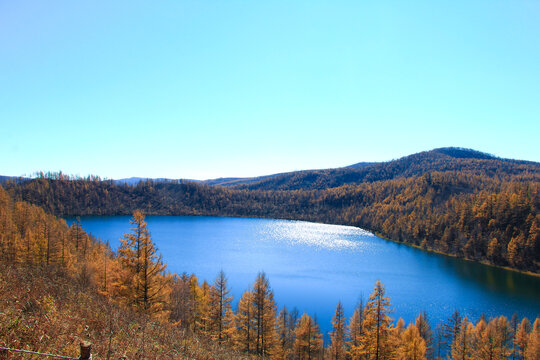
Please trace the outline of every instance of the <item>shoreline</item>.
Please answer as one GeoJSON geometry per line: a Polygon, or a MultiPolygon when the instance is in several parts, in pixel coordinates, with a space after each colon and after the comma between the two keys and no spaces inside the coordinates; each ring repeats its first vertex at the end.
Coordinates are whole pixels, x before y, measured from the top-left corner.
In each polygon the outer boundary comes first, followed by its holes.
{"type": "Polygon", "coordinates": [[[522,274],[540,278],[540,273],[537,273],[529,271],[516,269],[508,266],[500,265],[493,264],[486,261],[482,261],[470,259],[464,257],[460,257],[454,254],[449,254],[433,249],[427,248],[423,248],[422,246],[414,244],[403,242],[398,242],[383,236],[379,232],[374,232],[375,235],[381,238],[394,243],[406,245],[428,253],[432,253],[453,258],[483,265],[515,272],[522,274]]]}

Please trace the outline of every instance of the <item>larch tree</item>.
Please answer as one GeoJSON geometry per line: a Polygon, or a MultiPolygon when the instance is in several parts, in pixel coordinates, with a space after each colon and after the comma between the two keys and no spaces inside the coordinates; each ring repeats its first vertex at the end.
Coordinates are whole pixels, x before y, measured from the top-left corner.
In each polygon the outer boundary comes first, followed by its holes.
{"type": "Polygon", "coordinates": [[[276,344],[277,336],[275,327],[276,313],[276,306],[273,292],[270,287],[268,279],[263,271],[258,275],[253,286],[253,297],[254,315],[255,335],[256,353],[263,357],[271,355],[276,344]]]}
{"type": "Polygon", "coordinates": [[[17,261],[21,252],[19,248],[19,237],[16,228],[16,224],[14,220],[13,207],[13,203],[7,192],[0,186],[0,260],[4,261],[8,263],[13,263],[17,261]]]}
{"type": "Polygon", "coordinates": [[[187,289],[186,282],[182,279],[186,277],[186,273],[181,276],[174,274],[171,280],[171,292],[169,302],[169,320],[172,324],[176,326],[180,326],[184,327],[185,324],[184,315],[186,307],[187,292],[186,289],[187,289]]]}
{"type": "Polygon", "coordinates": [[[447,321],[444,325],[444,336],[447,345],[451,345],[456,337],[458,336],[462,322],[462,317],[458,310],[455,310],[447,321]]]}
{"type": "Polygon", "coordinates": [[[516,347],[516,353],[519,359],[524,360],[526,355],[527,348],[529,336],[531,329],[531,324],[527,318],[523,318],[517,329],[515,337],[516,347]]]}
{"type": "Polygon", "coordinates": [[[402,336],[406,329],[405,328],[405,323],[403,319],[399,318],[397,322],[394,326],[390,328],[390,336],[388,342],[390,347],[394,348],[395,349],[400,349],[402,346],[403,340],[402,336]]]}
{"type": "Polygon", "coordinates": [[[249,353],[254,352],[255,326],[254,320],[255,309],[253,301],[254,297],[254,293],[251,289],[247,289],[242,295],[239,301],[236,317],[237,337],[237,343],[238,349],[249,353]]]}
{"type": "Polygon", "coordinates": [[[412,324],[408,324],[410,325],[402,332],[401,337],[401,346],[399,347],[397,359],[402,360],[421,360],[426,359],[425,355],[426,351],[426,346],[424,338],[421,335],[418,327],[412,324]]]}
{"type": "Polygon", "coordinates": [[[304,313],[300,319],[295,330],[295,341],[294,346],[295,358],[301,360],[310,360],[319,358],[323,344],[322,335],[320,332],[319,327],[312,317],[304,313]]]}
{"type": "Polygon", "coordinates": [[[119,294],[127,298],[130,303],[143,312],[155,315],[163,315],[166,309],[165,305],[168,304],[170,289],[170,278],[164,273],[166,266],[163,262],[161,255],[157,255],[157,250],[151,238],[142,212],[136,211],[130,221],[134,226],[131,233],[125,234],[118,251],[118,258],[122,266],[123,270],[116,283],[119,294]]]}
{"type": "Polygon", "coordinates": [[[493,360],[495,352],[495,341],[494,326],[489,327],[485,320],[482,317],[477,323],[475,327],[474,337],[475,336],[473,347],[473,354],[471,358],[475,360],[484,359],[489,359],[493,360]]]}
{"type": "Polygon", "coordinates": [[[415,325],[418,329],[421,337],[424,339],[426,348],[426,358],[433,358],[433,353],[432,340],[433,334],[428,319],[426,312],[421,312],[415,320],[415,325]]]}
{"type": "Polygon", "coordinates": [[[206,336],[210,336],[212,326],[211,321],[210,296],[211,288],[205,279],[199,289],[197,302],[196,303],[198,316],[197,326],[199,333],[206,336]]]}
{"type": "Polygon", "coordinates": [[[291,326],[292,317],[286,306],[284,306],[278,315],[277,320],[277,332],[278,340],[279,354],[278,358],[283,359],[289,359],[292,355],[294,340],[294,326],[291,326]]]}
{"type": "MultiPolygon", "coordinates": [[[[121,266],[121,270],[116,274],[115,285],[115,292],[118,296],[125,304],[139,307],[140,284],[141,252],[141,245],[144,237],[150,237],[144,220],[144,216],[141,211],[136,211],[130,221],[133,226],[131,229],[133,233],[124,234],[124,237],[120,239],[120,246],[118,250],[118,260],[121,266]]],[[[71,232],[74,237],[76,244],[76,252],[78,252],[80,238],[79,231],[79,227],[74,223],[71,228],[71,232]]]]}
{"type": "Polygon", "coordinates": [[[149,236],[143,240],[141,251],[142,261],[142,265],[140,269],[140,293],[138,303],[142,304],[144,311],[151,314],[155,314],[164,312],[169,300],[170,290],[170,276],[165,274],[166,264],[163,263],[161,254],[157,255],[157,249],[149,236]]]}
{"type": "Polygon", "coordinates": [[[472,358],[475,345],[475,328],[473,324],[465,317],[462,321],[459,328],[460,329],[458,333],[455,337],[452,343],[451,348],[451,355],[453,360],[467,360],[472,358]]]}
{"type": "Polygon", "coordinates": [[[525,353],[524,360],[535,360],[540,359],[540,318],[536,318],[535,322],[533,323],[531,331],[530,331],[527,343],[527,347],[525,353]]]}
{"type": "Polygon", "coordinates": [[[118,262],[114,261],[114,255],[110,247],[108,241],[106,244],[99,243],[93,248],[97,253],[95,257],[94,265],[95,269],[96,284],[97,290],[100,294],[109,296],[111,294],[110,290],[111,286],[111,281],[114,274],[118,272],[117,266],[118,262]]]}
{"type": "Polygon", "coordinates": [[[443,352],[445,351],[446,347],[446,343],[444,333],[444,323],[439,323],[436,327],[434,333],[434,347],[433,351],[434,359],[438,360],[442,358],[443,352]]]}
{"type": "Polygon", "coordinates": [[[342,305],[340,301],[339,301],[336,307],[335,313],[332,322],[332,330],[330,333],[330,345],[329,352],[331,359],[338,360],[345,359],[346,353],[347,353],[345,345],[346,326],[345,321],[344,310],[342,305]]]}
{"type": "Polygon", "coordinates": [[[531,262],[540,261],[540,215],[537,214],[535,218],[531,222],[531,226],[529,230],[529,234],[526,245],[527,247],[527,252],[532,258],[531,262]]]}
{"type": "Polygon", "coordinates": [[[184,272],[181,276],[175,275],[171,282],[171,292],[169,305],[170,313],[170,321],[174,324],[181,327],[186,330],[193,332],[195,329],[195,303],[196,299],[193,294],[193,283],[198,284],[198,279],[193,275],[187,276],[184,272]]]}
{"type": "Polygon", "coordinates": [[[516,345],[517,347],[516,340],[516,335],[519,324],[519,321],[517,313],[514,313],[510,321],[510,325],[512,329],[512,351],[511,356],[512,354],[512,360],[516,359],[517,352],[516,345]]]}
{"type": "Polygon", "coordinates": [[[363,301],[361,300],[359,304],[354,311],[349,323],[348,330],[348,340],[347,344],[349,349],[348,354],[350,358],[354,360],[361,359],[361,355],[362,353],[361,349],[362,339],[364,334],[363,327],[364,316],[363,307],[363,301]]]}
{"type": "Polygon", "coordinates": [[[522,233],[518,236],[514,237],[513,236],[507,246],[507,255],[509,262],[513,265],[517,267],[524,265],[525,261],[525,257],[524,250],[526,246],[527,240],[522,233]]]}
{"type": "Polygon", "coordinates": [[[507,359],[512,353],[511,343],[512,341],[512,328],[510,323],[505,316],[500,316],[493,319],[487,326],[493,326],[495,330],[495,336],[496,350],[497,356],[501,359],[507,359]]]}
{"type": "Polygon", "coordinates": [[[364,310],[364,336],[361,342],[361,349],[360,353],[370,359],[378,360],[389,359],[393,349],[389,348],[390,327],[391,319],[388,315],[391,311],[389,307],[390,303],[389,298],[385,296],[385,292],[384,287],[380,281],[376,281],[373,293],[371,294],[364,310]]]}
{"type": "Polygon", "coordinates": [[[205,307],[204,303],[206,300],[204,296],[202,287],[199,284],[198,278],[193,274],[189,279],[189,291],[190,303],[192,304],[191,313],[191,331],[194,332],[201,333],[201,327],[204,320],[203,319],[205,315],[204,311],[205,307]]]}
{"type": "Polygon", "coordinates": [[[232,296],[230,296],[230,290],[227,286],[227,279],[223,270],[221,270],[215,280],[213,285],[210,289],[210,296],[209,300],[211,332],[211,337],[221,343],[223,339],[223,331],[226,312],[229,307],[232,300],[232,296]]]}
{"type": "Polygon", "coordinates": [[[236,317],[234,313],[230,304],[230,302],[226,307],[224,316],[223,321],[221,342],[225,345],[231,348],[234,348],[236,343],[237,338],[236,317]]]}

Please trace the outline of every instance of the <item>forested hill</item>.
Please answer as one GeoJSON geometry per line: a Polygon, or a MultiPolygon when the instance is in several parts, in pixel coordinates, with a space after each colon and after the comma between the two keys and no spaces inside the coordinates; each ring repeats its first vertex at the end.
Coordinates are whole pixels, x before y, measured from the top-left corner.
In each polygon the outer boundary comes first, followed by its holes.
{"type": "Polygon", "coordinates": [[[299,173],[283,182],[273,179],[273,188],[302,188],[307,190],[264,190],[264,185],[256,188],[211,186],[193,182],[143,181],[134,186],[99,180],[99,178],[73,179],[57,174],[18,183],[8,182],[3,185],[14,200],[33,203],[58,216],[132,214],[137,208],[148,214],[233,216],[295,219],[356,226],[373,231],[389,239],[464,258],[536,272],[540,272],[540,171],[537,163],[498,159],[485,154],[456,149],[440,149],[414,155],[388,163],[364,166],[353,173],[331,176],[331,171],[314,173],[311,184],[299,173]]]}
{"type": "MultiPolygon", "coordinates": [[[[419,153],[386,162],[362,162],[339,168],[315,170],[307,170],[267,175],[248,178],[237,178],[233,177],[202,180],[186,180],[202,183],[208,185],[257,190],[296,190],[323,189],[331,187],[336,187],[346,184],[387,180],[402,177],[420,176],[430,171],[459,171],[481,176],[497,177],[507,179],[514,175],[540,172],[540,163],[498,158],[493,155],[470,149],[447,147],[419,153]]],[[[135,185],[139,182],[149,180],[161,182],[176,181],[172,179],[151,179],[132,177],[134,178],[114,180],[115,184],[124,184],[135,185]]]]}
{"type": "Polygon", "coordinates": [[[508,180],[516,175],[521,175],[525,178],[530,179],[529,174],[540,174],[540,163],[497,158],[492,155],[470,149],[450,148],[441,148],[415,154],[387,162],[377,163],[361,163],[342,168],[319,170],[310,170],[285,173],[250,179],[240,179],[218,183],[220,185],[253,190],[294,190],[323,189],[337,187],[346,184],[358,184],[364,182],[371,182],[388,180],[405,177],[421,176],[432,171],[457,171],[473,175],[495,178],[502,180],[508,180]]]}

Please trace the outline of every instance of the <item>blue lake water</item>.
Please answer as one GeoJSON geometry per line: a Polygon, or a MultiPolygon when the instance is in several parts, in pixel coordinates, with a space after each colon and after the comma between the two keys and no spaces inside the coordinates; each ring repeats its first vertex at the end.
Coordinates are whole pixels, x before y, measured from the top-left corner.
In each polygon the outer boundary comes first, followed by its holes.
{"type": "MultiPolygon", "coordinates": [[[[205,279],[211,284],[221,269],[225,271],[236,303],[240,296],[253,282],[258,272],[264,271],[268,276],[279,307],[286,306],[316,316],[324,332],[330,331],[330,322],[338,301],[342,301],[347,316],[351,315],[360,298],[367,299],[376,280],[383,281],[394,310],[392,317],[397,320],[400,316],[408,323],[425,310],[433,326],[449,318],[455,309],[475,321],[483,312],[486,316],[505,315],[509,317],[515,312],[521,317],[536,318],[540,313],[540,278],[506,270],[435,254],[385,240],[359,228],[295,221],[260,219],[180,216],[148,216],[146,220],[153,239],[168,266],[168,271],[179,273],[195,273],[201,281],[205,279]]],[[[99,216],[95,217],[81,217],[82,226],[90,233],[117,248],[124,233],[130,232],[129,216],[99,216]]],[[[70,224],[74,219],[67,219],[70,224]]]]}

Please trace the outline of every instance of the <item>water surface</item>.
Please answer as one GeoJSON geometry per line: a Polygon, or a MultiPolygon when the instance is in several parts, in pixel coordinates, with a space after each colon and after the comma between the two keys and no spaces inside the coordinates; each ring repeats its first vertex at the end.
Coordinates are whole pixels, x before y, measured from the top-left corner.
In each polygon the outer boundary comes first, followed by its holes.
{"type": "MultiPolygon", "coordinates": [[[[349,317],[361,297],[367,299],[377,279],[384,283],[394,311],[392,315],[394,319],[401,317],[407,322],[412,321],[421,311],[427,311],[433,326],[449,318],[454,309],[476,321],[482,313],[489,317],[502,314],[511,317],[515,311],[521,317],[536,318],[540,312],[540,278],[502,269],[431,253],[385,240],[359,228],[295,221],[260,219],[180,216],[147,216],[148,228],[170,271],[178,273],[194,273],[202,280],[212,283],[221,268],[225,271],[236,303],[241,295],[253,282],[259,271],[265,271],[269,278],[278,306],[297,307],[300,312],[316,315],[324,332],[330,331],[330,322],[338,300],[342,302],[349,317]]],[[[116,249],[123,234],[130,231],[129,216],[99,216],[95,217],[81,217],[82,226],[95,236],[107,241],[116,249]]]]}

